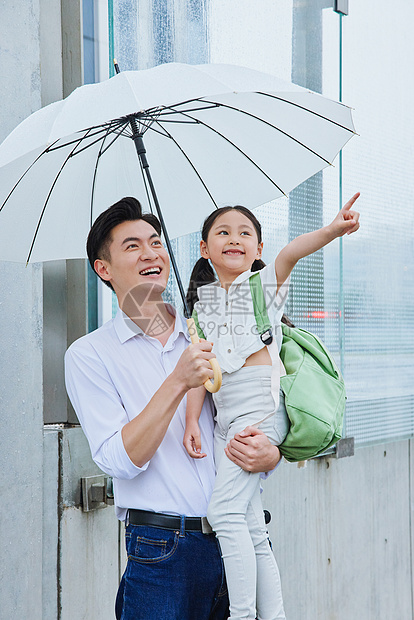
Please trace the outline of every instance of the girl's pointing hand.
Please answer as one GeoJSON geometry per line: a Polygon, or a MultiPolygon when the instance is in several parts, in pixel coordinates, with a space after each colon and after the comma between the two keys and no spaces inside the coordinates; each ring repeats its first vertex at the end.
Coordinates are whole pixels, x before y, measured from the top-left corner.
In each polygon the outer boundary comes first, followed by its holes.
{"type": "Polygon", "coordinates": [[[360,227],[359,222],[360,213],[353,210],[352,207],[360,195],[359,191],[346,203],[329,226],[335,234],[335,237],[340,237],[346,234],[350,234],[357,231],[360,227]]]}

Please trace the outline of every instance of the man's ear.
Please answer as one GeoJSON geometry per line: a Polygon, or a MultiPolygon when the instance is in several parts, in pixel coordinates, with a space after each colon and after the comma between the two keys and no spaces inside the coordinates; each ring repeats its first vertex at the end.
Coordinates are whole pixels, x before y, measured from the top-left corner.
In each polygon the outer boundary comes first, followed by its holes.
{"type": "Polygon", "coordinates": [[[94,269],[97,274],[102,280],[106,281],[110,281],[111,277],[112,277],[110,271],[110,264],[106,261],[100,259],[96,259],[94,263],[94,269]]]}
{"type": "Polygon", "coordinates": [[[200,243],[200,252],[202,257],[207,259],[211,258],[210,257],[207,247],[207,243],[203,240],[201,240],[200,243]]]}

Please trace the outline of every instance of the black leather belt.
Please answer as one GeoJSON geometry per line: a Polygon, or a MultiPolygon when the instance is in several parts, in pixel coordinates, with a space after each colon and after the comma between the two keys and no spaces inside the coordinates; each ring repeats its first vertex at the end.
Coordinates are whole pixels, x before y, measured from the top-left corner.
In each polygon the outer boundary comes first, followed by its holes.
{"type": "MultiPolygon", "coordinates": [[[[130,524],[135,525],[143,525],[165,529],[181,531],[181,517],[176,515],[171,515],[135,509],[129,509],[128,514],[130,524]]],[[[184,517],[184,531],[198,531],[208,535],[214,532],[208,522],[206,517],[184,517]]]]}

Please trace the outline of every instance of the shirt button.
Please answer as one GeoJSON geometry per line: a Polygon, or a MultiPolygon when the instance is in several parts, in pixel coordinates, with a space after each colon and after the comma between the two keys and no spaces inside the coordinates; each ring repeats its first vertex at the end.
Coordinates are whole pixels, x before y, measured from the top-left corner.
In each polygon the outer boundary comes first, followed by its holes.
{"type": "Polygon", "coordinates": [[[223,327],[227,327],[227,323],[225,323],[224,322],[223,327]]]}
{"type": "Polygon", "coordinates": [[[230,305],[229,304],[228,300],[227,302],[226,300],[226,306],[230,305]]]}
{"type": "Polygon", "coordinates": [[[231,353],[231,349],[228,349],[227,352],[230,353],[231,353]]]}

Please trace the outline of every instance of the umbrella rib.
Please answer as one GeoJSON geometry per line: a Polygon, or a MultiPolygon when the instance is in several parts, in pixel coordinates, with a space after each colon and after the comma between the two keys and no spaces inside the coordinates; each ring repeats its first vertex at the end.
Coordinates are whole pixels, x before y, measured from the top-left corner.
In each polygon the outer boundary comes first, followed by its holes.
{"type": "Polygon", "coordinates": [[[20,177],[13,187],[4,201],[0,207],[0,213],[19,184],[23,179],[25,176],[37,162],[45,153],[49,152],[50,148],[51,147],[48,147],[41,152],[35,159],[32,163],[25,171],[20,177]]]}
{"type": "MultiPolygon", "coordinates": [[[[287,195],[267,173],[250,157],[239,147],[228,138],[213,127],[204,122],[199,119],[193,119],[199,124],[201,124],[221,137],[238,151],[247,159],[268,179],[283,195],[287,197],[287,195]]],[[[180,112],[181,115],[187,116],[186,112],[180,112]]],[[[194,117],[189,116],[190,119],[194,117]]]]}
{"type": "MultiPolygon", "coordinates": [[[[91,142],[79,149],[75,152],[75,151],[77,144],[75,147],[71,155],[71,156],[75,156],[99,142],[106,137],[110,133],[117,133],[118,138],[121,134],[122,136],[122,131],[118,133],[117,132],[117,131],[121,125],[114,127],[111,131],[107,131],[104,137],[101,136],[97,139],[91,142]]],[[[86,135],[84,135],[80,140],[78,143],[79,145],[86,137],[90,137],[86,135]]]]}
{"type": "MultiPolygon", "coordinates": [[[[67,142],[63,142],[57,146],[52,147],[54,148],[49,147],[47,150],[54,151],[64,148],[73,144],[79,144],[86,136],[85,134],[81,137],[75,138],[67,142]]],[[[92,137],[101,134],[105,133],[107,130],[107,125],[99,128],[99,131],[89,134],[88,137],[92,137]]],[[[97,127],[93,127],[80,131],[85,132],[90,132],[94,129],[97,129],[97,127]]],[[[113,130],[114,132],[119,127],[118,123],[113,130]]],[[[63,139],[58,139],[52,144],[55,144],[63,139]]],[[[113,127],[113,124],[108,126],[113,127]]],[[[76,132],[79,133],[81,132],[76,132]]]]}
{"type": "MultiPolygon", "coordinates": [[[[116,134],[112,141],[103,149],[102,154],[103,154],[113,145],[116,140],[122,136],[127,135],[120,132],[111,131],[112,135],[114,133],[116,134]]],[[[107,136],[105,136],[104,140],[105,140],[107,136]]],[[[110,135],[109,133],[106,135],[110,135]]]]}
{"type": "MultiPolygon", "coordinates": [[[[93,211],[94,195],[97,171],[100,159],[102,155],[107,149],[103,150],[104,143],[107,138],[109,134],[109,126],[107,132],[103,139],[102,138],[102,143],[98,152],[95,165],[92,186],[91,194],[90,209],[90,226],[92,226],[93,222],[92,223],[93,211]]],[[[119,137],[119,133],[112,141],[109,146],[113,144],[115,140],[119,137]]]]}
{"type": "MultiPolygon", "coordinates": [[[[41,213],[38,222],[31,245],[28,256],[26,261],[26,265],[29,263],[31,255],[33,251],[36,240],[45,211],[50,198],[57,181],[65,166],[71,157],[73,152],[77,146],[75,145],[71,152],[67,156],[55,178],[49,191],[41,213]]],[[[85,137],[85,135],[81,140],[85,137]]]]}
{"type": "Polygon", "coordinates": [[[164,105],[156,107],[149,108],[145,111],[148,116],[152,114],[163,115],[167,114],[174,113],[174,108],[195,102],[202,104],[208,103],[208,106],[205,106],[202,108],[199,107],[192,110],[190,109],[187,111],[195,111],[204,109],[208,109],[211,107],[217,107],[218,104],[215,102],[207,102],[201,97],[193,98],[179,102],[175,104],[169,105],[164,105]],[[171,110],[171,112],[165,112],[165,110],[171,110]]]}
{"type": "MultiPolygon", "coordinates": [[[[186,120],[165,119],[162,115],[162,123],[181,124],[188,124],[190,125],[197,124],[197,121],[191,121],[193,120],[185,121],[186,120]]],[[[181,112],[178,113],[181,114],[181,112]]]]}
{"type": "MultiPolygon", "coordinates": [[[[259,91],[258,90],[257,94],[279,100],[285,103],[299,108],[311,114],[319,117],[353,134],[357,132],[325,116],[298,104],[278,96],[271,93],[267,93],[259,91]]],[[[348,107],[340,102],[334,102],[339,104],[343,107],[348,107]]]]}
{"type": "MultiPolygon", "coordinates": [[[[157,123],[161,126],[162,130],[159,130],[154,127],[155,120],[152,124],[147,127],[147,129],[152,131],[157,134],[164,137],[169,137],[167,130],[163,127],[164,121],[157,121],[157,123]]],[[[183,124],[192,124],[190,125],[196,124],[194,125],[199,124],[198,121],[192,121],[187,123],[183,120],[183,124]]],[[[132,135],[128,137],[132,137],[132,135]]]]}
{"type": "MultiPolygon", "coordinates": [[[[103,139],[101,147],[97,157],[97,161],[96,161],[93,181],[92,188],[91,203],[90,218],[91,227],[92,225],[93,202],[94,198],[94,189],[96,180],[97,170],[101,156],[111,147],[118,138],[125,134],[121,132],[117,132],[114,138],[109,142],[105,148],[102,148],[106,139],[109,134],[109,130],[106,135],[103,139]]],[[[139,159],[142,174],[143,178],[143,182],[147,196],[148,205],[149,205],[151,212],[153,212],[147,185],[143,169],[142,168],[141,160],[139,159]]]]}
{"type": "MultiPolygon", "coordinates": [[[[206,184],[198,171],[184,150],[174,137],[161,125],[161,127],[165,132],[168,138],[170,138],[178,148],[184,156],[190,165],[209,196],[215,207],[218,208],[218,206],[206,184]]],[[[155,121],[156,125],[160,125],[160,121],[155,121]]],[[[161,132],[156,132],[159,133],[161,132]]]]}
{"type": "Polygon", "coordinates": [[[232,106],[228,104],[219,104],[221,106],[246,115],[247,116],[259,121],[271,127],[280,133],[284,135],[298,144],[310,152],[329,165],[332,165],[332,163],[311,148],[278,127],[267,121],[253,114],[236,107],[232,106]]]}
{"type": "MultiPolygon", "coordinates": [[[[184,111],[189,112],[201,111],[215,108],[220,106],[221,104],[213,102],[206,101],[207,105],[202,107],[190,108],[184,111]]],[[[177,111],[171,106],[165,106],[161,111],[159,116],[166,116],[172,114],[177,114],[177,111]],[[165,112],[164,110],[170,110],[165,112]]],[[[184,102],[176,105],[173,107],[177,107],[183,105],[190,102],[184,102]]],[[[202,102],[202,100],[196,100],[198,101],[202,102]]]]}

